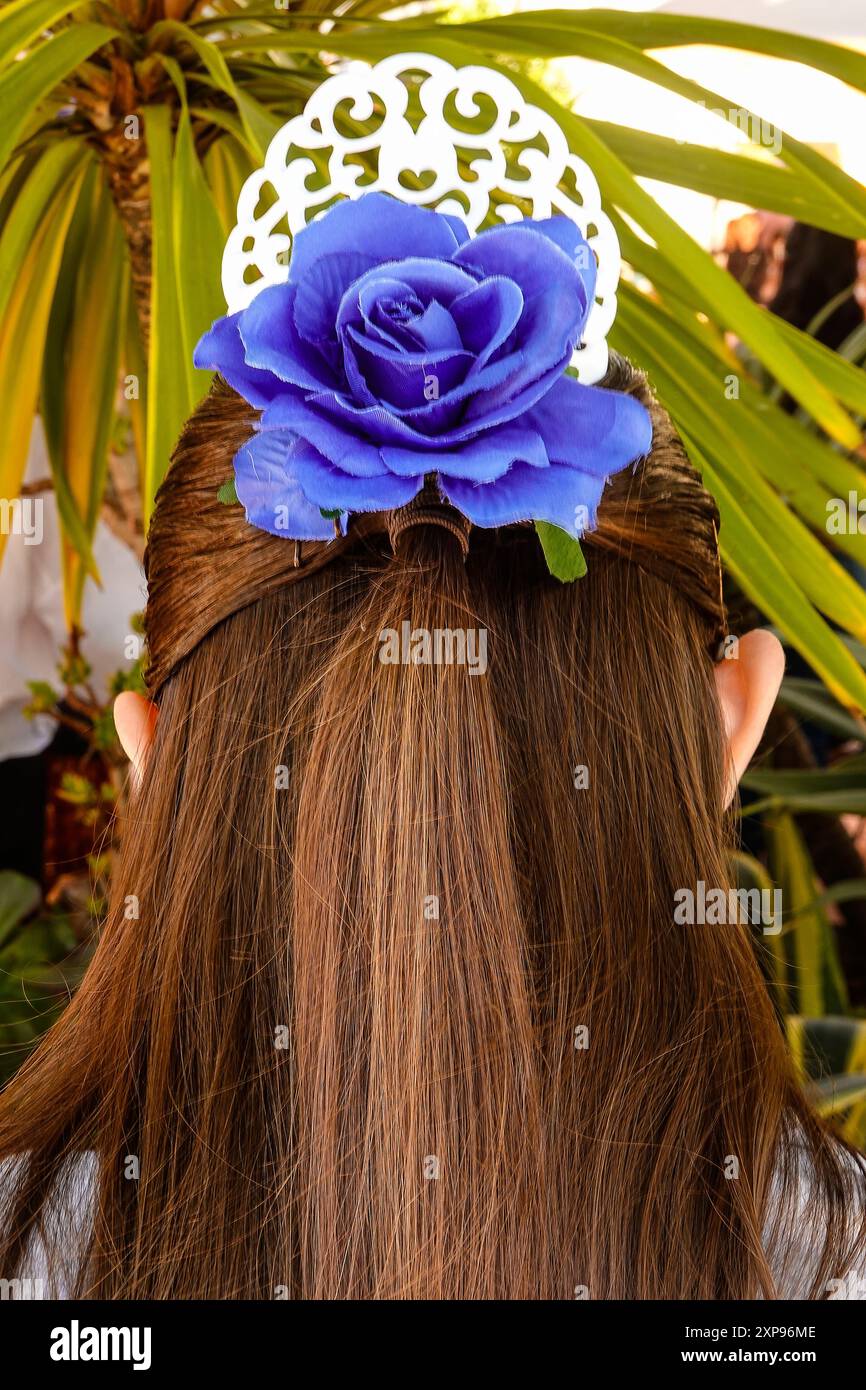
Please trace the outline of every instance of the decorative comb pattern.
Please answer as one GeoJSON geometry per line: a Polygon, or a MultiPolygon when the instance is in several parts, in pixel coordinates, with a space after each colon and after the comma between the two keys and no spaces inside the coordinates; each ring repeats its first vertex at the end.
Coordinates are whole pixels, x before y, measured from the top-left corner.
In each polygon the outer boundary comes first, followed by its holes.
{"type": "Polygon", "coordinates": [[[582,383],[594,383],[604,375],[608,359],[606,336],[615,317],[620,258],[617,236],[601,205],[598,185],[589,167],[570,151],[563,132],[553,118],[524,99],[515,84],[503,75],[481,65],[457,68],[433,55],[400,53],[371,66],[357,61],[320,85],[299,115],[280,128],[268,147],[263,167],[248,178],[239,195],[237,222],[228,239],[222,263],[222,283],[230,313],[244,309],[262,288],[286,281],[293,236],[339,197],[355,198],[373,189],[462,218],[472,234],[494,221],[515,222],[526,216],[540,219],[562,213],[574,221],[598,259],[596,299],[572,362],[582,383]]]}

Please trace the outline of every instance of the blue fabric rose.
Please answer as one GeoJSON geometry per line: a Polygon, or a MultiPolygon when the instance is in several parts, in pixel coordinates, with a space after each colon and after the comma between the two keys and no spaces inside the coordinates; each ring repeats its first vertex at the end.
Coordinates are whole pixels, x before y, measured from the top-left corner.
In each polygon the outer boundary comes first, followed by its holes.
{"type": "Polygon", "coordinates": [[[461,220],[372,192],[355,201],[344,200],[296,235],[287,283],[263,289],[246,309],[217,321],[196,348],[195,365],[216,370],[262,414],[254,436],[235,458],[236,492],[252,525],[294,539],[328,539],[334,523],[322,515],[394,509],[413,499],[428,473],[437,473],[442,493],[475,524],[485,528],[523,520],[547,520],[576,536],[594,516],[606,478],[649,451],[652,427],[646,409],[631,396],[581,384],[565,374],[593,304],[596,260],[575,225],[566,217],[497,226],[471,239],[461,220]]]}

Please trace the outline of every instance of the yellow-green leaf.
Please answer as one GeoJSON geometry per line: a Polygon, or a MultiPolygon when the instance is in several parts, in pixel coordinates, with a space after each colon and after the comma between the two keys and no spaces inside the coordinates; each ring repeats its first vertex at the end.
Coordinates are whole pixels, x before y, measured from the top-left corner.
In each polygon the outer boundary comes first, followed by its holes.
{"type": "Polygon", "coordinates": [[[170,456],[182,426],[194,403],[191,362],[186,358],[177,292],[174,237],[174,201],[171,114],[168,107],[147,106],[144,113],[150,170],[152,225],[152,262],[150,336],[148,360],[147,429],[143,507],[144,524],[148,524],[156,491],[168,467],[170,456]]]}
{"type": "MultiPolygon", "coordinates": [[[[122,232],[107,189],[101,181],[95,181],[89,220],[90,230],[76,276],[74,307],[65,347],[61,466],[77,510],[83,519],[88,536],[92,539],[105,484],[109,443],[118,389],[121,335],[124,319],[128,276],[122,232]]],[[[79,625],[85,570],[79,553],[69,538],[63,538],[63,570],[66,618],[69,628],[79,625]]]]}
{"type": "MultiPolygon", "coordinates": [[[[221,290],[220,272],[224,239],[223,229],[194,147],[189,113],[184,106],[181,112],[175,143],[174,168],[174,252],[178,302],[185,358],[191,365],[194,347],[200,337],[226,309],[221,290]]],[[[193,395],[198,399],[208,389],[211,378],[210,372],[194,371],[192,382],[193,395]]]]}
{"type": "MultiPolygon", "coordinates": [[[[66,234],[75,204],[76,189],[67,186],[57,192],[23,262],[0,326],[0,401],[4,402],[0,416],[0,496],[12,499],[19,494],[28,454],[34,416],[38,402],[42,360],[48,321],[66,234]]],[[[0,557],[5,543],[5,535],[0,531],[0,557]]],[[[77,178],[84,178],[83,165],[77,178]]]]}
{"type": "Polygon", "coordinates": [[[103,45],[117,37],[117,31],[105,25],[83,23],[70,26],[39,45],[22,59],[11,63],[0,75],[0,109],[5,113],[0,128],[0,169],[4,166],[35,106],[64,78],[103,45]]]}

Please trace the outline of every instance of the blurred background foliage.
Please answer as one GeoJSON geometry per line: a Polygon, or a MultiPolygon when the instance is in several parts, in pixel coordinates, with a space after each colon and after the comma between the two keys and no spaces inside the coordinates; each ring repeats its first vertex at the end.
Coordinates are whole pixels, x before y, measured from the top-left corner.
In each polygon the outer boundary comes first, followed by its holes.
{"type": "Polygon", "coordinates": [[[37,1034],[53,1020],[81,973],[102,910],[123,779],[108,703],[116,688],[141,686],[140,662],[104,693],[93,690],[79,649],[84,586],[100,580],[92,549],[97,521],[104,515],[140,556],[152,504],[180,426],[209,383],[191,364],[192,345],[221,310],[220,257],[241,187],[276,131],[341,63],[404,51],[429,51],[459,66],[479,61],[507,72],[530,100],[554,114],[575,152],[592,166],[621,242],[626,271],[611,342],[646,368],[721,509],[721,544],[733,610],[775,625],[795,660],[761,756],[745,781],[740,880],[784,889],[784,931],[757,943],[804,1081],[848,1134],[866,1143],[866,888],[861,850],[866,822],[866,592],[866,533],[857,526],[828,536],[826,504],[863,486],[866,332],[861,327],[835,349],[820,341],[815,323],[799,327],[767,312],[655,199],[642,182],[651,178],[761,208],[846,238],[866,238],[866,189],[820,153],[783,132],[777,158],[759,141],[736,154],[580,116],[549,72],[549,60],[577,55],[631,74],[759,133],[761,116],[674,72],[658,56],[696,42],[793,60],[866,92],[866,55],[828,43],[751,25],[659,13],[556,9],[502,15],[494,2],[461,12],[432,5],[393,12],[383,0],[99,0],[10,0],[0,13],[0,497],[20,495],[34,415],[43,422],[61,527],[64,607],[68,635],[56,686],[34,683],[31,708],[72,727],[81,742],[56,792],[84,832],[83,876],[42,886],[12,872],[0,873],[0,1054],[8,1076],[37,1034]]]}

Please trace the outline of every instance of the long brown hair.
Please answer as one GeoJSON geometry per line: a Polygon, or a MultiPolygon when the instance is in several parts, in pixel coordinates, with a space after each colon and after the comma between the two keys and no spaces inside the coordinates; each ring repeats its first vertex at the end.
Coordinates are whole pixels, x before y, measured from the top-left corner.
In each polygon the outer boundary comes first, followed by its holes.
{"type": "Polygon", "coordinates": [[[216,495],[253,423],[250,408],[219,384],[188,423],[157,502],[147,552],[149,677],[160,710],[154,746],[124,831],[111,908],[94,960],[74,1001],[7,1090],[0,1106],[0,1155],[21,1155],[0,1249],[0,1273],[26,1265],[26,1249],[73,1157],[93,1150],[99,1163],[93,1213],[76,1274],[79,1293],[104,1297],[499,1298],[731,1298],[784,1293],[796,1225],[811,1225],[815,1248],[798,1293],[821,1297],[856,1255],[857,1165],[809,1112],[794,1080],[748,927],[677,925],[673,894],[698,882],[727,887],[723,731],[712,674],[713,649],[724,629],[715,508],[641,374],[617,358],[606,384],[633,392],[652,407],[653,453],[608,485],[581,582],[565,586],[548,577],[532,527],[472,533],[468,557],[443,529],[411,528],[392,551],[375,517],[335,542],[300,546],[253,529],[216,495]],[[466,665],[380,661],[382,632],[485,631],[487,672],[466,665]]]}

